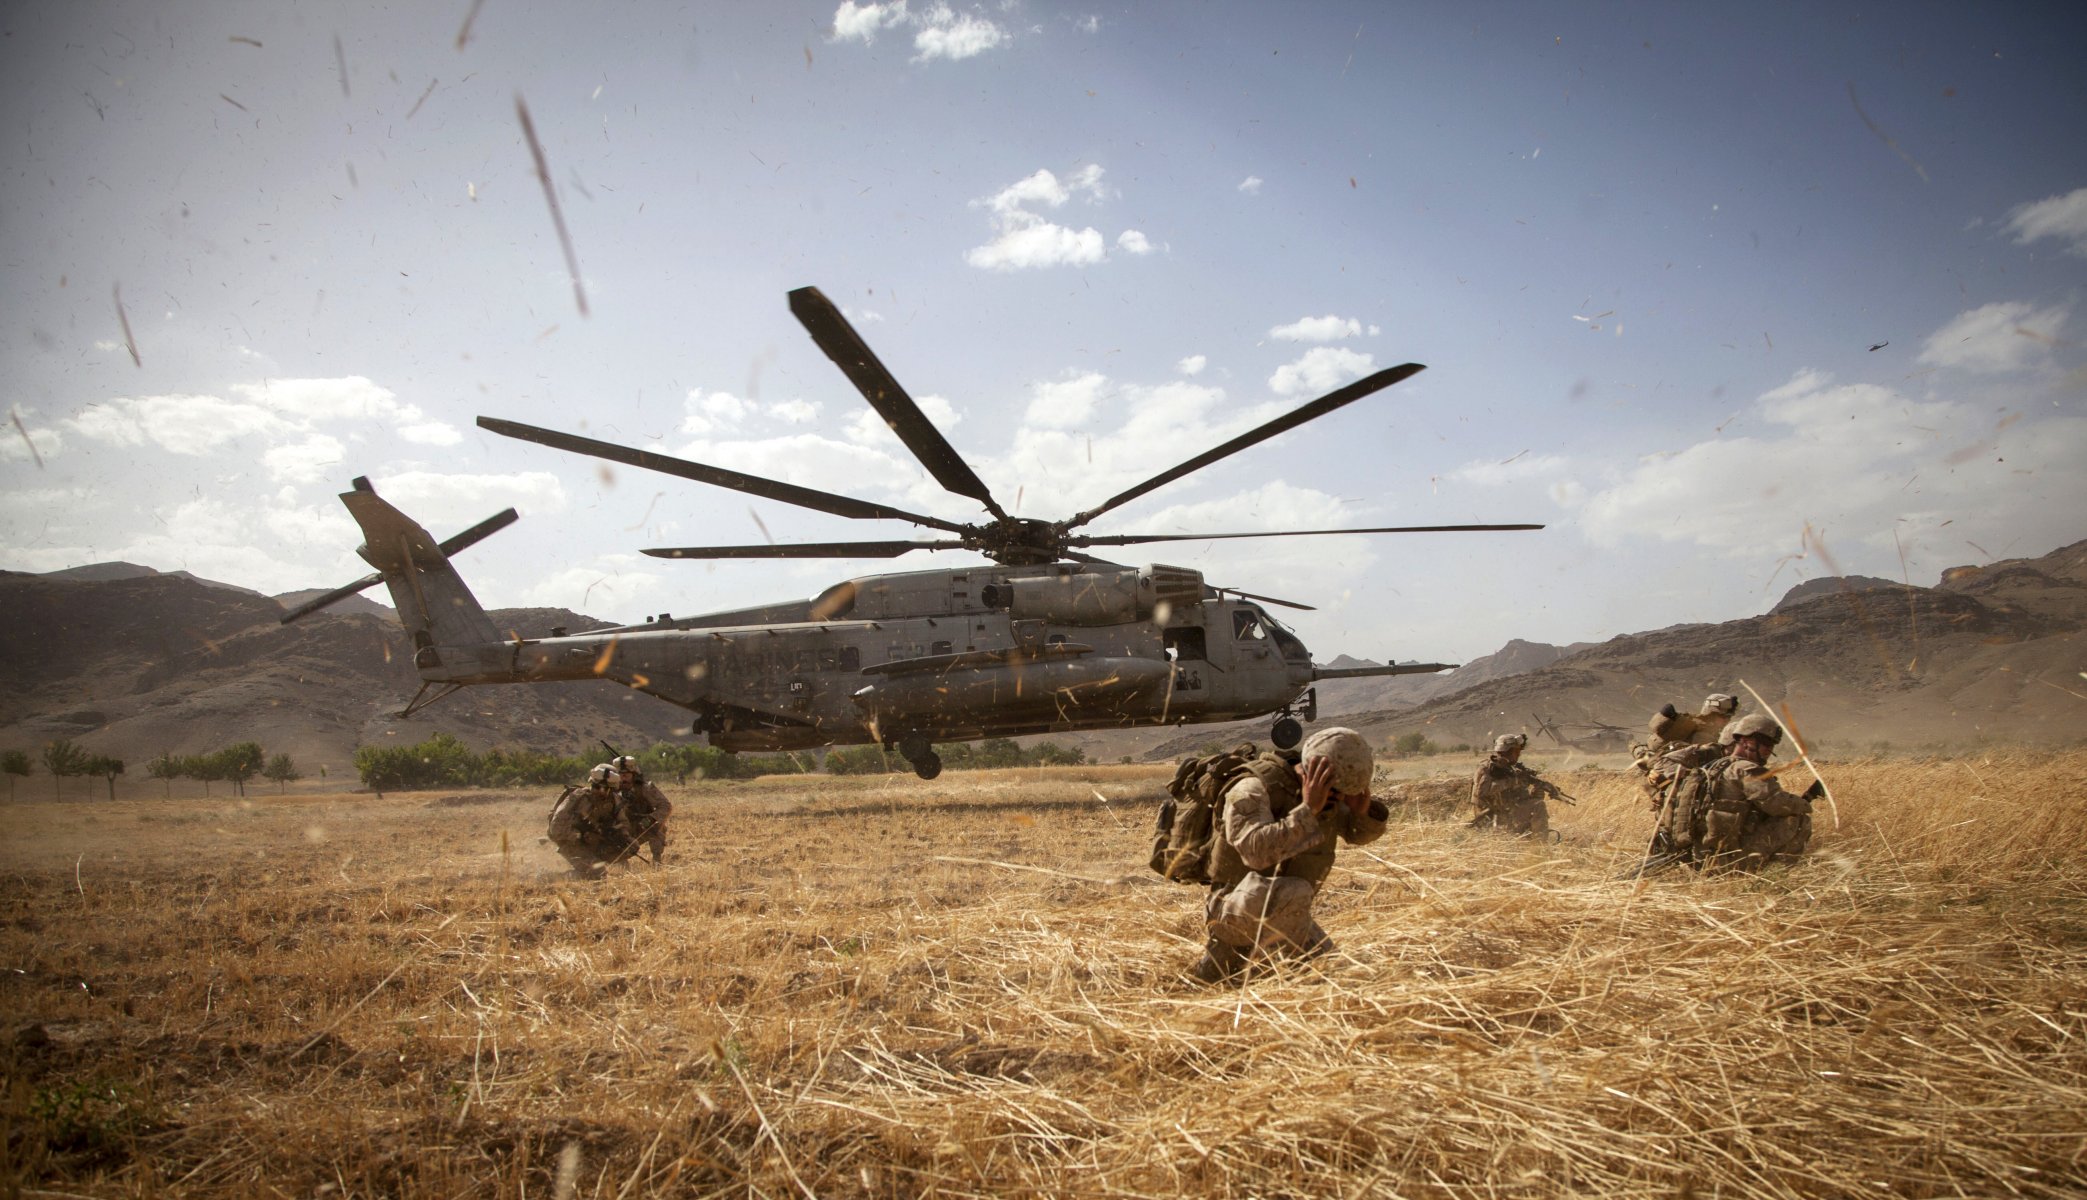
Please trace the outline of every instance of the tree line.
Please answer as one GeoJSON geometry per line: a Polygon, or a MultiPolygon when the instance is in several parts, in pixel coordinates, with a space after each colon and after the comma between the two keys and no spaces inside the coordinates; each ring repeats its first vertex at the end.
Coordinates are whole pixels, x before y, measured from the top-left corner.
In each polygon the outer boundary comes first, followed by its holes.
{"type": "MultiPolygon", "coordinates": [[[[269,757],[258,743],[246,741],[205,754],[177,756],[168,751],[147,763],[147,776],[167,782],[169,795],[173,778],[192,778],[203,782],[207,796],[211,782],[222,781],[232,783],[235,794],[244,796],[246,783],[257,775],[278,783],[279,791],[288,782],[302,777],[288,753],[269,757]]],[[[0,773],[8,777],[12,800],[17,780],[32,775],[37,760],[53,778],[54,797],[58,796],[65,777],[101,777],[107,781],[109,799],[114,800],[114,780],[126,773],[126,763],[118,757],[94,753],[68,739],[54,739],[44,744],[36,761],[26,751],[15,749],[0,751],[0,773]]]]}
{"type": "MultiPolygon", "coordinates": [[[[440,733],[413,745],[365,745],[356,751],[354,762],[362,782],[376,791],[455,787],[505,787],[577,783],[593,765],[609,756],[607,749],[582,748],[574,754],[498,748],[479,753],[451,734],[440,733]]],[[[634,754],[649,777],[685,784],[694,779],[743,779],[760,775],[813,773],[820,769],[817,756],[802,753],[741,754],[693,744],[659,743],[634,754]]],[[[956,743],[938,747],[946,770],[1049,765],[1076,765],[1086,762],[1083,751],[1047,742],[1025,749],[1010,739],[990,739],[976,744],[956,743]]],[[[862,774],[912,770],[903,757],[868,746],[831,749],[825,756],[825,771],[834,774],[862,774]]]]}

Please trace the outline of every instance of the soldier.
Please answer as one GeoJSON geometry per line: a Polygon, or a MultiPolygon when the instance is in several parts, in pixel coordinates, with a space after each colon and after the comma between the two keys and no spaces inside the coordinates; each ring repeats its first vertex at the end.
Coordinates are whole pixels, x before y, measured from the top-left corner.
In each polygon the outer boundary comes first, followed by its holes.
{"type": "Polygon", "coordinates": [[[1238,979],[1252,956],[1312,956],[1326,952],[1332,943],[1311,916],[1311,903],[1334,863],[1338,840],[1359,845],[1375,840],[1384,832],[1389,810],[1370,796],[1372,753],[1363,737],[1349,728],[1320,729],[1304,742],[1298,759],[1268,753],[1237,767],[1223,784],[1221,816],[1211,844],[1210,887],[1204,907],[1209,940],[1191,974],[1207,984],[1238,979]]]}
{"type": "Polygon", "coordinates": [[[1665,704],[1650,720],[1648,726],[1650,737],[1648,752],[1654,759],[1682,744],[1706,744],[1716,742],[1719,734],[1737,711],[1738,701],[1732,696],[1714,692],[1706,698],[1697,714],[1679,714],[1672,703],[1665,704]]]}
{"type": "Polygon", "coordinates": [[[608,764],[599,764],[590,770],[585,784],[566,788],[554,805],[549,818],[549,838],[579,878],[600,877],[608,866],[634,850],[630,827],[624,819],[616,785],[616,771],[608,764]]]}
{"type": "Polygon", "coordinates": [[[1648,742],[1632,745],[1633,765],[1640,773],[1639,782],[1654,810],[1659,809],[1664,791],[1673,778],[1672,770],[1661,771],[1663,756],[1686,745],[1710,745],[1718,743],[1720,734],[1737,711],[1737,698],[1721,693],[1711,693],[1703,702],[1697,714],[1680,714],[1672,703],[1664,704],[1648,721],[1648,742]]]}
{"type": "Polygon", "coordinates": [[[662,862],[666,841],[666,823],[673,806],[660,789],[645,778],[635,757],[623,755],[612,759],[610,766],[617,774],[617,792],[620,811],[632,834],[631,854],[641,844],[649,847],[654,866],[662,862]]]}
{"type": "Polygon", "coordinates": [[[1490,754],[1477,768],[1472,789],[1472,800],[1478,812],[1468,826],[1475,829],[1501,829],[1514,834],[1551,835],[1544,795],[1561,795],[1557,788],[1518,761],[1528,739],[1524,734],[1514,733],[1497,736],[1490,754]]]}
{"type": "Polygon", "coordinates": [[[1708,796],[1705,812],[1691,818],[1701,830],[1693,850],[1702,865],[1754,870],[1780,860],[1794,859],[1806,852],[1811,832],[1811,800],[1824,793],[1824,782],[1816,780],[1803,794],[1788,793],[1764,767],[1782,737],[1781,727],[1764,714],[1751,714],[1730,724],[1731,754],[1705,768],[1708,796]]]}
{"type": "Polygon", "coordinates": [[[1675,781],[1686,771],[1703,768],[1731,754],[1734,738],[1733,725],[1726,725],[1715,742],[1682,745],[1672,748],[1656,759],[1648,760],[1649,770],[1641,784],[1648,793],[1655,820],[1655,832],[1650,852],[1656,854],[1673,850],[1672,842],[1666,827],[1665,808],[1669,801],[1675,781]]]}

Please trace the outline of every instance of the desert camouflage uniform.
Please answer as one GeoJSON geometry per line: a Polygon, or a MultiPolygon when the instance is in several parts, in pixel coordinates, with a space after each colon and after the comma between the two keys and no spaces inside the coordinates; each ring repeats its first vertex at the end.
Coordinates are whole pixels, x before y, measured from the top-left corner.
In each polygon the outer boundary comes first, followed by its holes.
{"type": "Polygon", "coordinates": [[[634,782],[618,785],[618,804],[620,815],[631,833],[633,854],[638,845],[648,846],[654,864],[662,859],[666,843],[667,819],[674,807],[658,787],[639,775],[634,782]]]}
{"type": "Polygon", "coordinates": [[[1632,744],[1633,765],[1640,773],[1639,784],[1654,811],[1658,811],[1664,795],[1674,776],[1673,769],[1663,769],[1662,757],[1686,746],[1717,745],[1722,732],[1737,712],[1737,701],[1720,693],[1712,693],[1698,713],[1679,713],[1669,716],[1665,707],[1649,718],[1647,742],[1632,744]]]}
{"type": "Polygon", "coordinates": [[[1811,801],[1802,795],[1786,791],[1768,769],[1738,756],[1721,758],[1704,769],[1710,780],[1712,808],[1739,815],[1740,821],[1737,848],[1711,854],[1704,865],[1749,870],[1801,856],[1808,847],[1811,831],[1811,801]]]}
{"type": "Polygon", "coordinates": [[[1682,713],[1670,718],[1661,713],[1655,713],[1648,723],[1650,738],[1648,747],[1654,759],[1680,745],[1697,744],[1715,744],[1723,728],[1731,718],[1728,714],[1682,713]]]}
{"type": "Polygon", "coordinates": [[[1243,767],[1225,789],[1220,828],[1212,846],[1211,887],[1204,903],[1212,956],[1227,975],[1235,973],[1253,951],[1279,955],[1314,954],[1330,948],[1331,941],[1311,915],[1312,900],[1334,864],[1338,840],[1358,845],[1376,840],[1384,833],[1390,812],[1373,798],[1358,815],[1343,797],[1333,797],[1317,815],[1304,805],[1300,771],[1286,758],[1266,754],[1243,767]]]}
{"type": "Polygon", "coordinates": [[[578,786],[566,790],[554,804],[549,820],[548,837],[577,874],[591,874],[603,865],[619,860],[633,849],[631,830],[624,816],[617,792],[613,786],[578,786]]]}
{"type": "Polygon", "coordinates": [[[1547,806],[1537,785],[1535,772],[1502,753],[1495,752],[1480,764],[1475,775],[1472,790],[1472,801],[1478,811],[1469,827],[1477,829],[1499,829],[1516,834],[1548,835],[1550,831],[1547,806]]]}

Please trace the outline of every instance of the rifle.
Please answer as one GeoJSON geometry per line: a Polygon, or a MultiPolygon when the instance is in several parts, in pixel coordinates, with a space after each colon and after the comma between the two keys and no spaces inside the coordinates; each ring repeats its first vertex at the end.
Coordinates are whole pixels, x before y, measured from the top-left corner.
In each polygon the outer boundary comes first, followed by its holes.
{"type": "Polygon", "coordinates": [[[1579,800],[1565,793],[1555,784],[1542,778],[1534,770],[1524,767],[1522,769],[1531,783],[1546,795],[1576,807],[1579,800]]]}
{"type": "Polygon", "coordinates": [[[1628,881],[1644,878],[1661,872],[1677,864],[1690,861],[1690,853],[1686,850],[1674,850],[1648,856],[1643,862],[1613,877],[1615,881],[1628,881]]]}
{"type": "Polygon", "coordinates": [[[620,750],[610,744],[605,739],[599,738],[596,740],[608,751],[612,763],[616,758],[625,757],[620,750]]]}

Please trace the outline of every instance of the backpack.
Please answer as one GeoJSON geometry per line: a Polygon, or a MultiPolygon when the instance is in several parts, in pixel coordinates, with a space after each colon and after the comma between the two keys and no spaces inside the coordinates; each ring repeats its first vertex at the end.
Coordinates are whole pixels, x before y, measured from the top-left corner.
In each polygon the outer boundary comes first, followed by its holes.
{"type": "Polygon", "coordinates": [[[1209,867],[1211,846],[1221,812],[1223,791],[1230,777],[1258,755],[1256,746],[1245,742],[1224,751],[1182,760],[1157,815],[1149,866],[1169,881],[1202,885],[1210,883],[1209,867]]]}
{"type": "Polygon", "coordinates": [[[1725,777],[1718,767],[1730,759],[1721,759],[1707,767],[1685,767],[1676,775],[1669,792],[1666,830],[1675,849],[1687,850],[1698,860],[1739,849],[1746,808],[1743,795],[1735,800],[1723,794],[1727,790],[1719,786],[1725,777]]]}

